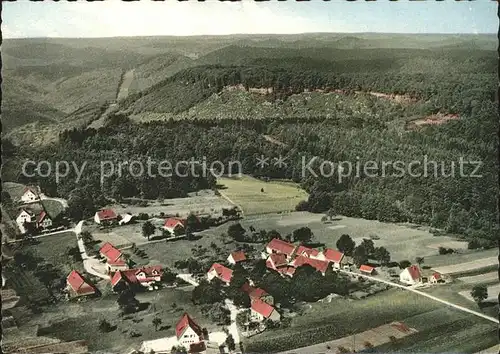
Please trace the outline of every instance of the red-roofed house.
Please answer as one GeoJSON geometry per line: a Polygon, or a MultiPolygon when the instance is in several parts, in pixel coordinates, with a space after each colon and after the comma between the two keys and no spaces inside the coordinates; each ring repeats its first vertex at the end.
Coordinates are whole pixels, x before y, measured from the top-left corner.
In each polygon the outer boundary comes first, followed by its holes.
{"type": "Polygon", "coordinates": [[[375,273],[375,268],[367,265],[361,265],[359,269],[361,273],[362,273],[366,274],[371,275],[375,273]]]}
{"type": "Polygon", "coordinates": [[[130,286],[139,285],[145,287],[149,287],[153,284],[161,281],[162,271],[162,266],[149,266],[136,269],[132,269],[119,271],[115,272],[111,278],[111,283],[113,290],[116,290],[124,287],[125,286],[130,286]]]}
{"type": "Polygon", "coordinates": [[[295,255],[298,256],[303,256],[316,259],[319,257],[320,253],[318,250],[311,248],[306,247],[306,246],[301,245],[299,246],[298,246],[295,252],[295,255]]]}
{"type": "Polygon", "coordinates": [[[282,254],[284,254],[287,258],[289,260],[293,257],[296,246],[292,244],[282,240],[278,239],[273,239],[267,244],[266,248],[266,252],[269,254],[277,253],[282,254]]]}
{"type": "Polygon", "coordinates": [[[23,194],[21,197],[21,201],[25,203],[35,201],[40,199],[39,194],[36,188],[32,187],[26,187],[24,190],[23,194]]]}
{"type": "Polygon", "coordinates": [[[266,264],[267,268],[271,269],[276,270],[281,267],[287,266],[288,265],[288,261],[286,255],[282,254],[280,254],[274,253],[276,254],[271,254],[266,261],[266,264]]]}
{"type": "Polygon", "coordinates": [[[95,287],[91,283],[87,282],[79,272],[73,270],[67,277],[67,285],[66,289],[68,290],[70,297],[86,296],[91,295],[95,295],[97,292],[95,287]]]}
{"type": "Polygon", "coordinates": [[[294,274],[296,270],[297,269],[291,266],[287,266],[285,267],[281,267],[277,269],[276,270],[283,275],[290,276],[288,277],[293,277],[294,274]]]}
{"type": "Polygon", "coordinates": [[[94,217],[95,222],[98,224],[109,224],[117,221],[118,217],[116,213],[111,209],[104,209],[97,211],[94,217]]]}
{"type": "Polygon", "coordinates": [[[36,223],[37,228],[41,229],[45,229],[51,227],[53,223],[52,220],[48,214],[44,211],[43,211],[37,216],[36,223]]]}
{"type": "Polygon", "coordinates": [[[420,270],[418,266],[417,265],[413,265],[409,267],[408,267],[401,272],[399,278],[400,276],[400,282],[401,282],[408,285],[414,285],[418,283],[422,282],[422,275],[420,270]]]}
{"type": "Polygon", "coordinates": [[[327,248],[320,254],[319,259],[333,263],[333,267],[337,269],[340,269],[343,264],[345,263],[344,260],[345,258],[343,253],[337,250],[327,248]]]}
{"type": "Polygon", "coordinates": [[[185,312],[176,325],[176,334],[179,345],[190,348],[192,344],[197,344],[204,341],[202,328],[185,312]]]}
{"type": "Polygon", "coordinates": [[[229,264],[233,264],[233,265],[237,263],[242,262],[246,260],[246,256],[244,252],[242,251],[235,251],[237,252],[233,252],[228,256],[227,261],[229,264]]]}
{"type": "Polygon", "coordinates": [[[273,321],[280,321],[281,317],[274,307],[261,300],[256,300],[252,302],[250,316],[253,321],[258,321],[260,322],[266,319],[269,319],[273,321]]]}
{"type": "Polygon", "coordinates": [[[168,231],[173,235],[180,235],[184,233],[186,224],[186,220],[185,219],[175,218],[169,218],[165,220],[164,226],[163,228],[168,231]]]}
{"type": "Polygon", "coordinates": [[[429,282],[434,284],[435,283],[442,282],[443,280],[441,274],[437,272],[434,272],[430,278],[429,277],[429,282]]]}
{"type": "Polygon", "coordinates": [[[297,256],[299,257],[295,258],[292,264],[295,268],[297,268],[304,265],[309,265],[316,269],[317,271],[321,272],[323,276],[324,276],[328,268],[329,264],[327,261],[317,260],[318,259],[313,259],[303,256],[297,256]]]}
{"type": "Polygon", "coordinates": [[[108,267],[108,271],[112,271],[125,270],[129,268],[126,262],[122,257],[122,253],[110,243],[106,242],[100,249],[99,252],[105,259],[106,257],[106,262],[108,267]]]}
{"type": "Polygon", "coordinates": [[[207,278],[209,282],[214,278],[217,278],[227,285],[229,285],[231,280],[233,271],[230,269],[218,263],[214,263],[209,270],[207,274],[207,278]]]}
{"type": "Polygon", "coordinates": [[[265,291],[265,290],[260,288],[256,288],[252,286],[247,282],[241,288],[241,290],[249,295],[251,301],[260,300],[272,305],[274,304],[274,300],[272,296],[265,291]]]}
{"type": "Polygon", "coordinates": [[[19,214],[16,219],[16,222],[18,226],[21,233],[24,234],[26,231],[25,227],[25,223],[30,223],[34,221],[35,215],[30,210],[22,209],[21,210],[19,214]]]}

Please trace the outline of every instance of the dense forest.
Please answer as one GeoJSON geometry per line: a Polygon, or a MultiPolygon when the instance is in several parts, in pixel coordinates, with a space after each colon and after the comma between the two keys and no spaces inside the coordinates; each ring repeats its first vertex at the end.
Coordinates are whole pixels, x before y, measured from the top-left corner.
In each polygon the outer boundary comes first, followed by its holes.
{"type": "MultiPolygon", "coordinates": [[[[86,206],[80,212],[88,215],[96,205],[105,203],[104,197],[118,199],[137,195],[149,199],[178,197],[202,188],[215,188],[216,182],[214,176],[160,177],[154,165],[152,171],[155,177],[144,175],[136,178],[127,173],[100,181],[100,161],[141,161],[146,165],[148,159],[174,162],[204,156],[209,161],[241,161],[244,174],[290,179],[300,183],[310,194],[309,200],[297,205],[298,209],[321,213],[332,207],[339,214],[383,221],[423,223],[468,237],[472,247],[493,247],[499,235],[496,206],[498,193],[497,133],[498,127],[494,77],[495,65],[494,52],[453,50],[377,50],[358,53],[357,59],[347,56],[337,63],[325,56],[314,59],[295,51],[295,59],[270,58],[268,49],[261,49],[263,58],[258,58],[259,51],[232,65],[226,63],[203,65],[186,69],[121,102],[122,113],[111,117],[104,128],[97,129],[74,129],[63,132],[58,142],[37,150],[26,147],[8,146],[3,173],[6,178],[24,183],[39,182],[47,193],[69,197],[70,202],[86,206]],[[221,92],[225,87],[241,84],[246,90],[252,87],[268,89],[261,99],[275,105],[292,100],[302,107],[301,116],[236,119],[218,119],[208,116],[199,116],[192,120],[166,120],[136,123],[127,116],[139,112],[180,113],[221,92]],[[438,177],[386,176],[370,176],[366,173],[352,174],[339,180],[338,176],[320,177],[302,174],[303,161],[318,157],[312,168],[317,170],[322,161],[378,162],[401,161],[407,163],[424,160],[438,162],[438,177]],[[27,158],[37,161],[73,161],[79,166],[86,163],[85,172],[77,184],[75,171],[56,183],[54,176],[35,180],[20,175],[22,161],[27,158]],[[458,118],[445,124],[424,126],[417,130],[404,129],[406,120],[436,114],[456,114],[458,118]],[[478,178],[458,175],[460,159],[482,162],[478,178]],[[256,158],[262,155],[270,157],[284,156],[289,164],[283,168],[256,166],[256,158]],[[407,95],[412,102],[394,102],[362,93],[374,92],[407,95]],[[456,163],[454,176],[447,177],[452,163],[456,163]],[[327,115],[324,107],[329,102],[333,101],[327,115]],[[271,136],[281,144],[269,142],[267,136],[271,136]],[[303,91],[316,91],[314,97],[303,91]],[[370,53],[371,57],[363,58],[364,53],[370,53]]],[[[251,50],[229,48],[238,56],[251,50]]],[[[236,103],[229,101],[224,103],[229,113],[236,103]]],[[[466,174],[473,173],[474,167],[470,165],[463,168],[466,174]]],[[[415,171],[424,171],[421,164],[415,171]]]]}

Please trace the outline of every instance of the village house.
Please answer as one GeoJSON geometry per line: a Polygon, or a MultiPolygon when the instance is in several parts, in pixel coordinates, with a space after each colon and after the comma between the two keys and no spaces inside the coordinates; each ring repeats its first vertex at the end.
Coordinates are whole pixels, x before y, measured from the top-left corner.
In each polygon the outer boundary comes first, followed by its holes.
{"type": "Polygon", "coordinates": [[[368,275],[374,275],[376,273],[376,269],[374,267],[367,265],[361,265],[359,269],[361,273],[368,275]]]}
{"type": "Polygon", "coordinates": [[[281,267],[275,270],[278,271],[281,275],[286,276],[293,277],[294,274],[296,270],[297,269],[292,266],[284,266],[286,267],[281,267]]]}
{"type": "Polygon", "coordinates": [[[114,291],[120,290],[125,287],[136,286],[138,285],[147,288],[151,287],[152,285],[161,281],[162,273],[162,266],[149,266],[136,269],[130,269],[126,270],[118,271],[114,273],[111,279],[111,284],[114,291]]]}
{"type": "Polygon", "coordinates": [[[49,215],[44,211],[43,211],[37,216],[36,223],[36,227],[39,229],[46,229],[50,228],[53,224],[53,222],[49,215]]]}
{"type": "Polygon", "coordinates": [[[25,227],[25,223],[30,223],[34,221],[33,218],[34,220],[35,214],[30,211],[25,209],[21,209],[21,211],[18,215],[16,219],[16,222],[18,226],[21,233],[23,234],[26,232],[25,227]]]}
{"type": "Polygon", "coordinates": [[[438,283],[443,281],[441,274],[437,272],[434,272],[429,279],[429,282],[432,284],[438,283]]]}
{"type": "Polygon", "coordinates": [[[277,253],[286,255],[287,261],[291,261],[292,257],[293,258],[296,247],[295,245],[279,239],[273,239],[267,244],[266,248],[266,252],[269,254],[277,253]]]}
{"type": "Polygon", "coordinates": [[[74,297],[94,295],[97,293],[95,286],[85,280],[81,274],[74,270],[67,276],[67,284],[66,288],[70,297],[74,297]]]}
{"type": "Polygon", "coordinates": [[[189,352],[191,352],[192,345],[198,349],[200,343],[204,341],[202,328],[185,312],[176,325],[176,334],[179,345],[180,345],[188,349],[189,352]]]}
{"type": "Polygon", "coordinates": [[[417,265],[411,265],[413,266],[408,267],[401,272],[399,278],[400,276],[400,282],[401,282],[408,285],[414,285],[422,282],[422,275],[420,269],[417,265]]]}
{"type": "Polygon", "coordinates": [[[99,250],[100,255],[106,259],[107,268],[109,272],[112,272],[122,270],[127,270],[128,268],[127,262],[123,259],[121,251],[116,248],[110,243],[106,242],[99,250]]]}
{"type": "Polygon", "coordinates": [[[40,200],[40,197],[38,192],[36,188],[32,187],[26,187],[22,196],[21,197],[21,201],[25,203],[27,203],[35,201],[40,200]]]}
{"type": "Polygon", "coordinates": [[[230,269],[218,263],[214,263],[210,268],[208,272],[207,273],[207,280],[210,282],[212,279],[217,278],[221,280],[224,284],[229,285],[232,277],[233,271],[230,269]]]}
{"type": "Polygon", "coordinates": [[[234,265],[240,262],[242,262],[246,260],[246,256],[244,252],[242,251],[235,251],[237,252],[233,252],[228,256],[227,261],[230,264],[234,265]]]}
{"type": "Polygon", "coordinates": [[[175,218],[169,218],[165,220],[164,227],[162,227],[173,235],[180,235],[184,233],[185,231],[186,224],[186,220],[185,219],[175,218]]]}
{"type": "Polygon", "coordinates": [[[112,224],[118,221],[118,217],[116,213],[111,209],[103,209],[96,212],[94,217],[94,221],[98,224],[107,225],[112,224]]]}
{"type": "Polygon", "coordinates": [[[332,263],[334,269],[339,269],[344,265],[346,264],[345,258],[343,253],[337,250],[336,250],[328,248],[323,251],[319,255],[318,259],[332,263]]]}
{"type": "Polygon", "coordinates": [[[297,268],[304,265],[308,265],[312,266],[315,270],[319,271],[324,276],[328,268],[330,262],[309,258],[301,255],[301,256],[296,257],[292,263],[293,267],[297,268]]]}
{"type": "Polygon", "coordinates": [[[247,282],[241,288],[242,291],[248,294],[249,297],[252,302],[258,300],[260,300],[270,305],[274,305],[274,298],[264,290],[260,288],[257,288],[251,285],[247,282]]]}
{"type": "Polygon", "coordinates": [[[268,269],[277,270],[281,267],[285,267],[288,265],[288,261],[286,255],[278,253],[274,253],[270,255],[269,255],[266,261],[266,265],[268,269]]]}
{"type": "Polygon", "coordinates": [[[250,318],[252,321],[261,322],[267,319],[274,321],[280,321],[281,317],[274,307],[265,302],[261,300],[254,300],[251,305],[250,318]]]}
{"type": "Polygon", "coordinates": [[[319,259],[320,253],[318,250],[311,248],[306,247],[302,245],[301,245],[299,246],[298,246],[295,252],[295,255],[298,256],[303,256],[315,259],[319,259]]]}

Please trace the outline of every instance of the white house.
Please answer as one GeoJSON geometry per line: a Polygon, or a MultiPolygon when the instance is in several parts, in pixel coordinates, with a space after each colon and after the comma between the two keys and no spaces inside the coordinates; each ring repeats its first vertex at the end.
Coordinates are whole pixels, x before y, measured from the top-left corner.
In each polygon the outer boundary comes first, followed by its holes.
{"type": "Polygon", "coordinates": [[[44,211],[42,211],[37,217],[36,222],[37,228],[42,229],[46,229],[52,226],[53,224],[52,220],[48,214],[44,211]]]}
{"type": "Polygon", "coordinates": [[[164,226],[163,228],[168,231],[169,231],[171,235],[181,234],[184,232],[186,225],[186,220],[178,218],[169,218],[165,220],[164,226]]]}
{"type": "Polygon", "coordinates": [[[242,262],[246,260],[246,256],[244,252],[242,251],[237,251],[233,252],[228,256],[227,261],[230,264],[234,265],[240,262],[242,262]]]}
{"type": "Polygon", "coordinates": [[[30,223],[34,221],[34,214],[27,211],[28,210],[22,209],[19,215],[17,216],[16,221],[17,224],[21,232],[21,233],[25,233],[26,231],[24,227],[25,222],[30,223]]]}
{"type": "Polygon", "coordinates": [[[274,307],[263,301],[259,299],[256,299],[252,301],[250,314],[250,318],[252,321],[261,322],[265,320],[265,319],[269,319],[273,321],[280,321],[281,317],[274,307]]]}
{"type": "Polygon", "coordinates": [[[39,195],[35,188],[28,187],[26,188],[25,189],[23,194],[21,197],[21,201],[25,203],[30,202],[32,202],[40,199],[39,195]]]}
{"type": "Polygon", "coordinates": [[[118,217],[114,211],[110,209],[102,209],[95,213],[94,220],[97,224],[103,224],[112,223],[116,221],[117,221],[118,217]]]}
{"type": "Polygon", "coordinates": [[[340,269],[342,265],[345,265],[344,258],[345,260],[344,253],[343,253],[337,250],[336,250],[328,248],[323,251],[317,256],[317,259],[325,261],[332,263],[334,268],[336,269],[340,269]]]}
{"type": "Polygon", "coordinates": [[[180,320],[178,322],[176,326],[176,334],[179,345],[183,346],[188,349],[194,344],[200,343],[204,341],[202,329],[187,313],[184,313],[180,320]]]}
{"type": "Polygon", "coordinates": [[[413,266],[408,267],[401,272],[399,278],[400,276],[400,282],[401,282],[408,285],[414,285],[422,282],[422,275],[420,270],[418,266],[415,265],[411,265],[413,266]]]}
{"type": "Polygon", "coordinates": [[[232,278],[233,271],[230,269],[218,263],[214,263],[211,267],[207,273],[207,280],[210,282],[212,279],[217,278],[227,285],[229,285],[232,278]]]}
{"type": "Polygon", "coordinates": [[[434,272],[430,278],[429,277],[429,282],[433,284],[444,281],[443,280],[441,274],[437,272],[434,272]]]}

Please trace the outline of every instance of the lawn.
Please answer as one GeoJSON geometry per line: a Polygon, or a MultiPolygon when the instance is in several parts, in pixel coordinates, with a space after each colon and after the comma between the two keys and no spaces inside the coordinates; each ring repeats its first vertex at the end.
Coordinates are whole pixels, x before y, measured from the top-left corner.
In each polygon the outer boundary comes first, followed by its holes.
{"type": "Polygon", "coordinates": [[[308,198],[308,194],[304,191],[296,184],[289,182],[281,182],[273,181],[267,182],[246,176],[240,178],[219,178],[217,183],[225,187],[220,189],[220,193],[233,203],[240,206],[246,216],[253,215],[272,213],[293,211],[299,202],[308,198]]]}
{"type": "Polygon", "coordinates": [[[6,182],[2,183],[2,189],[8,193],[13,201],[19,201],[22,196],[26,187],[25,185],[13,182],[6,182]]]}
{"type": "Polygon", "coordinates": [[[42,200],[41,203],[48,214],[53,218],[57,217],[58,215],[64,211],[64,207],[62,203],[56,200],[42,200]]]}
{"type": "Polygon", "coordinates": [[[66,341],[82,339],[87,341],[90,351],[105,350],[116,353],[125,353],[134,348],[138,348],[142,341],[155,339],[175,335],[175,325],[185,311],[189,313],[201,327],[205,327],[210,331],[217,330],[215,325],[202,315],[196,307],[190,302],[190,296],[181,290],[171,289],[165,289],[155,292],[137,294],[137,299],[142,303],[148,304],[147,308],[132,315],[121,317],[116,300],[116,295],[109,295],[102,298],[76,303],[66,302],[51,308],[34,318],[34,322],[41,325],[40,335],[59,338],[66,341]],[[107,333],[100,332],[98,328],[99,321],[104,318],[114,326],[118,326],[114,331],[107,333]],[[156,316],[162,320],[159,331],[155,331],[152,320],[156,316]],[[132,330],[140,335],[136,337],[129,336],[132,330]]]}

